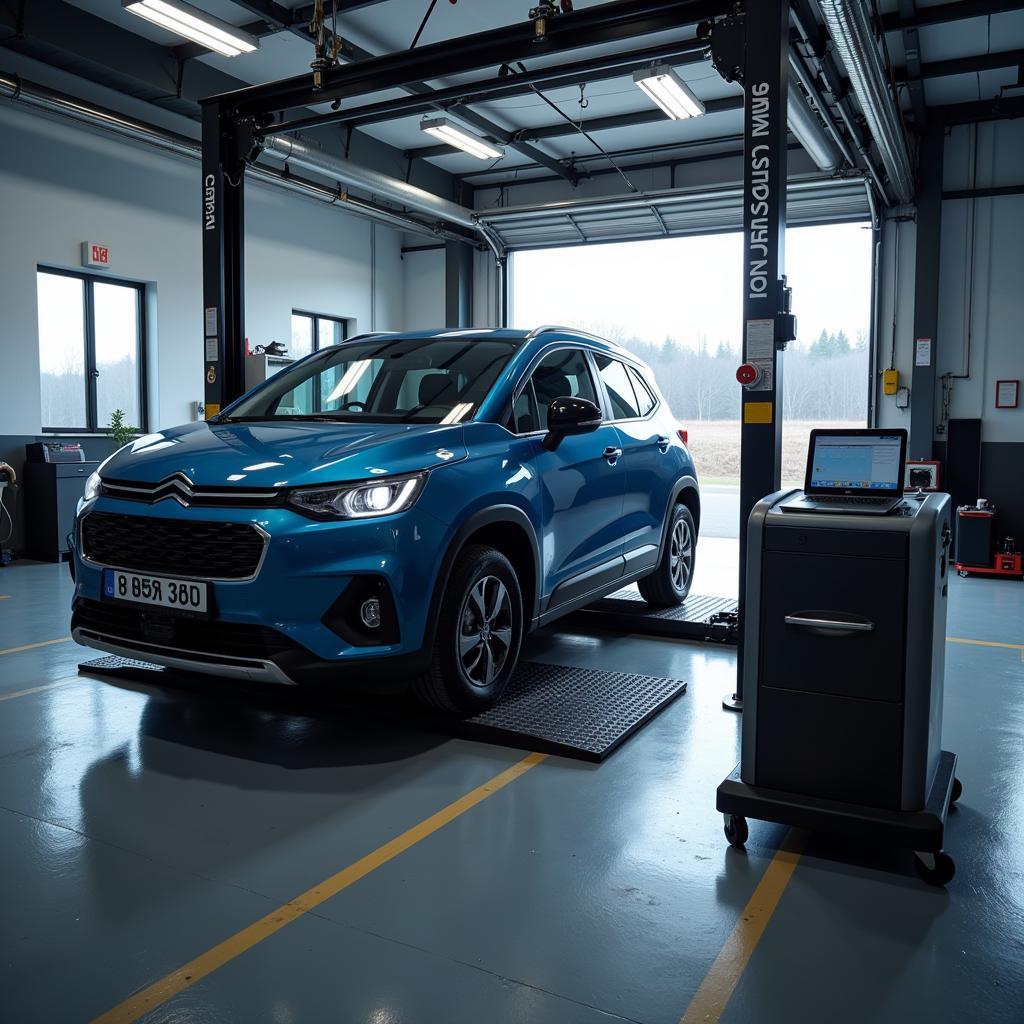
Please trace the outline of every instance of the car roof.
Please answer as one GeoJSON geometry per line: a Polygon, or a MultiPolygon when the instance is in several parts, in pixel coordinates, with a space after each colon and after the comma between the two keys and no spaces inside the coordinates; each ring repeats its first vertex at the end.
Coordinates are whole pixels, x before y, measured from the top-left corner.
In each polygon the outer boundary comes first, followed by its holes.
{"type": "Polygon", "coordinates": [[[641,362],[633,355],[616,343],[574,328],[554,325],[545,325],[532,330],[505,328],[498,329],[482,328],[441,328],[404,332],[374,332],[358,335],[346,341],[362,340],[374,337],[389,337],[394,339],[425,340],[446,337],[486,340],[531,341],[568,339],[580,341],[591,347],[641,362]]]}

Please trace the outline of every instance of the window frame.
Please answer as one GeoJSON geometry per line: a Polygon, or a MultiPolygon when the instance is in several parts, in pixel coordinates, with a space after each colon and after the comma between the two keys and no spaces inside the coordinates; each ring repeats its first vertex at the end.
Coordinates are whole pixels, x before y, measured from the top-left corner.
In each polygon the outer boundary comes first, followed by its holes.
{"type": "MultiPolygon", "coordinates": [[[[83,362],[86,426],[41,426],[42,434],[73,434],[84,435],[104,433],[108,426],[98,424],[96,383],[99,375],[96,365],[96,345],[94,288],[96,284],[110,284],[135,289],[137,296],[137,341],[136,354],[139,424],[135,425],[142,434],[148,432],[148,342],[146,309],[147,287],[145,283],[104,274],[98,274],[40,264],[36,266],[37,282],[36,294],[38,302],[38,275],[43,274],[72,278],[83,282],[82,294],[83,338],[84,349],[83,362]]],[[[37,324],[37,346],[41,345],[37,324]]]]}
{"type": "Polygon", "coordinates": [[[660,407],[660,401],[647,383],[639,366],[617,354],[592,349],[594,371],[599,381],[604,398],[606,411],[609,415],[607,422],[614,424],[646,421],[654,416],[660,407]],[[597,364],[597,359],[599,355],[622,364],[626,369],[628,378],[635,393],[635,386],[628,371],[632,368],[640,378],[653,404],[646,414],[629,417],[615,417],[611,415],[614,411],[603,379],[597,364]]]}
{"type": "Polygon", "coordinates": [[[305,317],[313,320],[313,329],[311,333],[313,348],[311,354],[321,351],[317,321],[326,320],[341,326],[342,338],[335,344],[343,344],[350,339],[350,322],[349,318],[328,314],[319,313],[304,309],[292,308],[291,317],[305,317]]]}
{"type": "MultiPolygon", "coordinates": [[[[643,421],[653,418],[661,406],[661,401],[654,389],[648,385],[641,366],[626,357],[586,343],[567,338],[553,343],[542,349],[534,356],[513,388],[507,409],[499,422],[512,436],[519,437],[541,436],[548,432],[540,429],[524,433],[518,433],[507,426],[512,420],[516,400],[531,380],[534,372],[541,361],[554,352],[563,349],[578,349],[584,353],[588,363],[596,394],[599,399],[602,413],[602,426],[617,423],[643,421]],[[612,409],[596,363],[596,355],[602,355],[620,362],[632,369],[639,375],[654,403],[646,415],[625,419],[615,419],[611,417],[612,409]]],[[[539,404],[534,400],[535,413],[539,411],[539,404]]]]}

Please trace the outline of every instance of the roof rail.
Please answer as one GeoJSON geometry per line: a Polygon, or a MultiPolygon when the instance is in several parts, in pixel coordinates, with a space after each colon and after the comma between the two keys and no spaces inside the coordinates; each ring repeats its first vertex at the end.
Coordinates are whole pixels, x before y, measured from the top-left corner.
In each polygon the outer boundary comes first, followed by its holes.
{"type": "Polygon", "coordinates": [[[358,334],[350,338],[343,339],[346,343],[351,341],[360,340],[365,340],[370,338],[394,335],[400,333],[396,331],[372,331],[358,334]]]}
{"type": "Polygon", "coordinates": [[[572,327],[561,325],[543,325],[535,328],[528,334],[526,340],[532,340],[542,334],[550,332],[559,332],[566,333],[591,340],[597,341],[607,344],[613,344],[609,340],[593,334],[572,327]]]}

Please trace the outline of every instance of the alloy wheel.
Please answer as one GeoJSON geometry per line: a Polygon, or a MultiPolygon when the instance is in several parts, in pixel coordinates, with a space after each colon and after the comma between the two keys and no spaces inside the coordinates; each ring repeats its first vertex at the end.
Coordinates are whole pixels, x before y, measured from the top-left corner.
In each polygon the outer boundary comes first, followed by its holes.
{"type": "Polygon", "coordinates": [[[682,593],[688,585],[692,571],[693,563],[693,546],[691,530],[685,518],[680,518],[673,527],[670,543],[670,572],[672,583],[677,592],[682,593]]]}
{"type": "Polygon", "coordinates": [[[488,575],[477,580],[466,595],[459,621],[460,625],[458,644],[459,657],[465,674],[474,686],[489,687],[501,671],[508,658],[513,638],[512,604],[507,588],[497,577],[488,575]]]}

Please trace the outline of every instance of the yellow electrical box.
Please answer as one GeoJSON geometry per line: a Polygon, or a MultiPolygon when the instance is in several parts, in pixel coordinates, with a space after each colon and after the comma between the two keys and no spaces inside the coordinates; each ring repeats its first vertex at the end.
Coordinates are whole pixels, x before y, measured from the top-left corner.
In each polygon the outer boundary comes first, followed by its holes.
{"type": "Polygon", "coordinates": [[[883,370],[882,376],[883,390],[884,395],[895,395],[899,387],[899,373],[897,369],[892,368],[883,370]]]}

